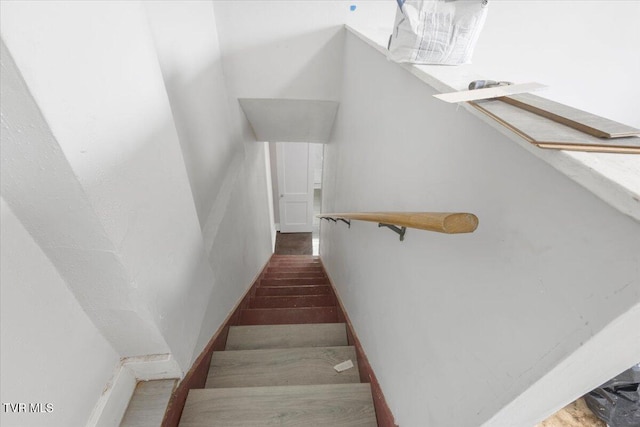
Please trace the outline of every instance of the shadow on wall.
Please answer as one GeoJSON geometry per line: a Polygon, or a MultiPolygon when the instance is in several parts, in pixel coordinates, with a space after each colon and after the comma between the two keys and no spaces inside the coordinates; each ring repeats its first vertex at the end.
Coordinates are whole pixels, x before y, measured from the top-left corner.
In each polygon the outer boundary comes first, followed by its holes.
{"type": "Polygon", "coordinates": [[[228,82],[232,84],[231,93],[239,98],[276,98],[339,100],[341,91],[345,30],[343,26],[335,26],[326,29],[310,32],[247,48],[223,51],[223,58],[226,74],[234,77],[228,82]],[[289,80],[285,82],[281,79],[282,75],[290,75],[289,80]]]}
{"type": "Polygon", "coordinates": [[[209,64],[195,76],[188,79],[176,72],[170,70],[168,75],[164,76],[166,89],[169,99],[174,122],[179,138],[181,149],[201,227],[204,228],[208,213],[210,212],[235,154],[239,150],[237,138],[233,133],[231,115],[229,111],[230,105],[225,86],[219,77],[221,65],[219,60],[209,64]]]}

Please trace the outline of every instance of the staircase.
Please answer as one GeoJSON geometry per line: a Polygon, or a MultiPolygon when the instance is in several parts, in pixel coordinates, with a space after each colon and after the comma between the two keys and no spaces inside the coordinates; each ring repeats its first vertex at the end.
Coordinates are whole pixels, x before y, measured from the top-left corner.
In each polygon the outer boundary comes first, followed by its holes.
{"type": "Polygon", "coordinates": [[[370,384],[361,383],[355,348],[348,345],[346,325],[338,322],[336,299],[322,266],[317,257],[274,255],[250,297],[248,306],[240,311],[239,326],[230,327],[225,350],[213,352],[205,389],[190,389],[180,422],[179,427],[247,426],[320,426],[377,426],[370,384]],[[350,359],[354,366],[341,372],[335,371],[334,366],[350,359]]]}

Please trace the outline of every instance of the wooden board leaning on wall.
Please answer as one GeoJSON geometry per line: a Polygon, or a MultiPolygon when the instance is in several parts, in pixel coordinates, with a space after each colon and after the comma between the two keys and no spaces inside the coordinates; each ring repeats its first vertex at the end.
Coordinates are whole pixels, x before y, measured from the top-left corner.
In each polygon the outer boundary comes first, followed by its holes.
{"type": "Polygon", "coordinates": [[[487,99],[470,102],[472,106],[497,121],[529,142],[541,148],[576,151],[633,154],[640,154],[640,137],[631,136],[608,139],[594,136],[532,112],[509,104],[498,99],[487,99]]]}
{"type": "Polygon", "coordinates": [[[509,104],[547,118],[593,136],[603,138],[620,138],[640,135],[640,130],[630,126],[593,114],[538,96],[528,93],[512,95],[496,98],[509,104]]]}

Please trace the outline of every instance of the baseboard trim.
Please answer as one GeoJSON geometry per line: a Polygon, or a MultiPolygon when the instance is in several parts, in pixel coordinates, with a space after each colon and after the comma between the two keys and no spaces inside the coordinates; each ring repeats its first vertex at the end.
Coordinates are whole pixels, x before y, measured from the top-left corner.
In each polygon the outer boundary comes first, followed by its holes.
{"type": "Polygon", "coordinates": [[[398,427],[396,423],[393,415],[384,397],[381,387],[369,362],[360,341],[357,336],[335,285],[323,263],[322,259],[319,258],[337,300],[338,312],[338,321],[346,323],[347,329],[347,336],[349,345],[353,345],[355,347],[361,383],[370,383],[378,426],[379,427],[398,427]]]}
{"type": "Polygon", "coordinates": [[[109,382],[95,406],[86,427],[112,427],[120,424],[136,386],[137,382],[134,372],[121,362],[117,368],[115,374],[109,382]]]}
{"type": "Polygon", "coordinates": [[[184,373],[176,361],[171,354],[160,354],[156,355],[151,355],[123,358],[122,364],[132,371],[138,381],[143,381],[169,379],[179,379],[183,377],[184,373]]]}
{"type": "Polygon", "coordinates": [[[230,326],[235,326],[239,324],[240,314],[241,310],[248,307],[250,298],[255,294],[255,290],[259,282],[265,273],[273,255],[272,255],[255,278],[252,284],[246,292],[239,300],[205,347],[174,391],[169,402],[161,427],[178,427],[184,406],[190,389],[199,389],[204,388],[212,356],[214,351],[223,351],[226,345],[226,340],[230,326]]]}
{"type": "Polygon", "coordinates": [[[86,427],[112,427],[120,423],[125,413],[136,387],[138,381],[145,381],[167,379],[180,379],[183,373],[171,354],[159,354],[122,358],[112,377],[95,406],[86,427]]]}

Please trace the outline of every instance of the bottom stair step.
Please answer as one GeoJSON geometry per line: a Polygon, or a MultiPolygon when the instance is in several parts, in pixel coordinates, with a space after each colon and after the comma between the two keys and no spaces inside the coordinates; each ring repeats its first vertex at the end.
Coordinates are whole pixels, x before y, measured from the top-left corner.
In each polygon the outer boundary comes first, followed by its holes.
{"type": "Polygon", "coordinates": [[[190,389],[179,427],[218,427],[303,426],[372,427],[377,426],[375,413],[369,383],[348,384],[242,388],[220,389],[190,389]]]}

